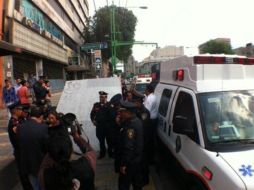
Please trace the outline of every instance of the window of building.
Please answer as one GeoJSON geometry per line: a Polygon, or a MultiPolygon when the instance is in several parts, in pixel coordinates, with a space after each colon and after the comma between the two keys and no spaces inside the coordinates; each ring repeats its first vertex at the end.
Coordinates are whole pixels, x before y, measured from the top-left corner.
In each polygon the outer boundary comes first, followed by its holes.
{"type": "Polygon", "coordinates": [[[21,1],[22,0],[16,0],[15,3],[15,10],[20,11],[21,1]]]}

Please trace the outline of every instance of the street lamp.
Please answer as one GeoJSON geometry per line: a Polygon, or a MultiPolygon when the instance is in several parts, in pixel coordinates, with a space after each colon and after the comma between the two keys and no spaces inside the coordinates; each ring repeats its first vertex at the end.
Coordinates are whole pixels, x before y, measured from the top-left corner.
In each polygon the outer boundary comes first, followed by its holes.
{"type": "MultiPolygon", "coordinates": [[[[113,69],[114,72],[116,69],[116,45],[117,47],[116,35],[115,18],[115,9],[116,7],[114,5],[114,1],[112,1],[112,4],[110,10],[110,17],[111,33],[111,54],[112,54],[111,58],[111,62],[113,69]]],[[[136,7],[125,7],[128,8],[135,8],[146,9],[149,7],[145,6],[138,6],[136,7]]]]}
{"type": "Polygon", "coordinates": [[[135,8],[144,9],[148,9],[148,7],[146,6],[138,6],[134,7],[126,7],[129,8],[135,8]]]}

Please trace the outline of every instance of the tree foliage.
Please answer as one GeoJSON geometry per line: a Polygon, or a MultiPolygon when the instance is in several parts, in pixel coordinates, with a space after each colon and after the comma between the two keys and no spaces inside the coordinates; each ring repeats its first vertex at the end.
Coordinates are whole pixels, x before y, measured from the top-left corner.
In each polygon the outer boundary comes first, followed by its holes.
{"type": "MultiPolygon", "coordinates": [[[[111,35],[111,20],[112,6],[105,6],[96,12],[92,19],[90,19],[85,30],[85,37],[86,43],[99,42],[108,42],[108,49],[102,49],[102,55],[103,59],[109,59],[111,56],[111,43],[110,39],[111,35]]],[[[134,41],[135,30],[137,19],[133,13],[134,12],[122,7],[114,7],[115,12],[115,16],[116,40],[119,41],[134,41]]],[[[132,45],[127,46],[118,46],[116,52],[117,58],[126,62],[128,58],[132,53],[132,45]]]]}
{"type": "Polygon", "coordinates": [[[211,40],[199,46],[200,52],[203,53],[220,54],[220,53],[229,54],[234,54],[234,53],[232,49],[231,45],[225,42],[213,40],[211,40]]]}

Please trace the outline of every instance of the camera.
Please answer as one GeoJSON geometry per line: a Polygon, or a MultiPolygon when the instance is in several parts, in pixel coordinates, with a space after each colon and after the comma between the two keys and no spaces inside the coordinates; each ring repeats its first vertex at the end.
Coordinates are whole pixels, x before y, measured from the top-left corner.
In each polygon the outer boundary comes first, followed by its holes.
{"type": "Polygon", "coordinates": [[[82,128],[82,124],[80,124],[77,120],[76,115],[72,113],[67,113],[62,116],[62,120],[63,124],[67,129],[67,132],[68,130],[69,134],[73,134],[77,132],[80,136],[81,135],[83,130],[82,128]]]}

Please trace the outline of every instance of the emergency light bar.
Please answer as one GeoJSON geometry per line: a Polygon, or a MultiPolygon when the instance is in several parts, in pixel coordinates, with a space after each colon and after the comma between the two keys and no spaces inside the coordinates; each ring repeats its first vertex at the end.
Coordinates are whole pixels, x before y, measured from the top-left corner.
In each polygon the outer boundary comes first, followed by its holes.
{"type": "Polygon", "coordinates": [[[176,81],[183,81],[184,79],[184,70],[183,69],[180,69],[173,71],[173,79],[176,81]]]}
{"type": "Polygon", "coordinates": [[[229,57],[211,56],[195,56],[193,57],[194,61],[194,64],[237,64],[250,65],[254,65],[254,58],[236,57],[229,57]]]}
{"type": "Polygon", "coordinates": [[[149,74],[138,74],[138,78],[147,78],[152,76],[149,74]]]}

